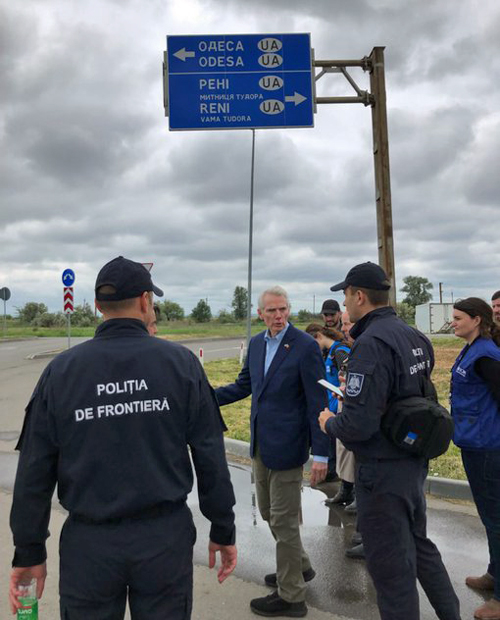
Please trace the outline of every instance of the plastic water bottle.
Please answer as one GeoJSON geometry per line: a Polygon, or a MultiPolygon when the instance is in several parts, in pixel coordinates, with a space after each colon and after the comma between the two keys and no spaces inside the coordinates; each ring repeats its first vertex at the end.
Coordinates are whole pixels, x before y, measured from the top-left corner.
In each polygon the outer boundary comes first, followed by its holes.
{"type": "Polygon", "coordinates": [[[38,603],[36,591],[37,587],[37,583],[36,579],[30,579],[32,581],[22,582],[17,586],[21,593],[18,597],[18,599],[23,606],[17,610],[17,618],[21,619],[38,620],[38,603]]]}

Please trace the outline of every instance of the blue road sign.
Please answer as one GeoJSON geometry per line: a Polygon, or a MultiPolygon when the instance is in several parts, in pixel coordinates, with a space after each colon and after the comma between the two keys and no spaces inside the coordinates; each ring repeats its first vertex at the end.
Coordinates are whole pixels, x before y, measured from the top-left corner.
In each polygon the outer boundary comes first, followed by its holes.
{"type": "Polygon", "coordinates": [[[71,269],[65,269],[63,272],[62,277],[63,286],[68,287],[74,286],[73,285],[75,281],[75,274],[73,270],[71,269]]]}
{"type": "Polygon", "coordinates": [[[310,34],[288,34],[167,36],[167,51],[166,110],[169,117],[169,130],[175,130],[310,127],[314,126],[313,77],[310,34]]]}

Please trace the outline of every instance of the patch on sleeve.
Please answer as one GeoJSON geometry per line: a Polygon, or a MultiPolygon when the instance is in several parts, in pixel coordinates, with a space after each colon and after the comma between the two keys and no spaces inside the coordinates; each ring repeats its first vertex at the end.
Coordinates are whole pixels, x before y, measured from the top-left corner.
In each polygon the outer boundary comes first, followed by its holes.
{"type": "Polygon", "coordinates": [[[348,375],[346,385],[346,395],[350,397],[357,397],[361,393],[365,376],[364,374],[349,372],[348,371],[348,375]]]}

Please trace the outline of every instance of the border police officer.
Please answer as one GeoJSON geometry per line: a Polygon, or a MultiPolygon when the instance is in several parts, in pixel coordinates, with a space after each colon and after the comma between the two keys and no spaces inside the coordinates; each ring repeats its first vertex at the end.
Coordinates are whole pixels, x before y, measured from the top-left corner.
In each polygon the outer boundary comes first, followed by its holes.
{"type": "Polygon", "coordinates": [[[332,437],[338,437],[356,456],[356,487],[359,529],[363,538],[368,569],[375,585],[382,620],[419,620],[419,601],[416,580],[420,582],[439,618],[443,620],[460,620],[459,603],[438,550],[426,535],[426,507],[423,485],[428,471],[425,459],[412,456],[395,445],[381,432],[381,420],[390,402],[398,398],[421,395],[419,374],[429,376],[434,364],[432,345],[425,336],[404,323],[388,305],[390,284],[383,269],[376,264],[368,262],[352,267],[343,282],[331,287],[332,291],[344,290],[345,307],[354,326],[350,332],[355,341],[349,358],[345,400],[341,414],[334,416],[327,409],[320,414],[320,426],[332,437]]]}
{"type": "Polygon", "coordinates": [[[93,339],[58,355],[45,369],[29,403],[19,444],[20,453],[11,517],[15,548],[9,595],[13,614],[18,606],[18,584],[26,578],[38,578],[38,595],[42,595],[46,573],[45,562],[51,499],[57,482],[59,501],[69,513],[60,538],[60,603],[62,619],[118,620],[124,616],[127,594],[132,618],[139,620],[190,619],[192,603],[192,551],[196,533],[186,498],[192,487],[193,476],[188,447],[197,473],[200,509],[211,522],[208,565],[214,566],[216,553],[220,552],[222,563],[217,576],[222,582],[236,566],[233,492],[223,446],[223,424],[215,397],[195,356],[183,346],[150,337],[145,326],[154,320],[153,294],[164,295],[152,282],[149,272],[139,263],[119,257],[103,266],[96,280],[96,306],[105,316],[93,339]]]}

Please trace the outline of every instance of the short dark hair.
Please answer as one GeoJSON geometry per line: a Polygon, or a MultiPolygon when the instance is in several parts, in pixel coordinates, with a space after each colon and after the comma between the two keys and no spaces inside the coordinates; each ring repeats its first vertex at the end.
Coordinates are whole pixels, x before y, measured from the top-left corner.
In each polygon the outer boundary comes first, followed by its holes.
{"type": "Polygon", "coordinates": [[[491,299],[492,301],[496,300],[500,298],[500,290],[499,290],[494,293],[493,294],[491,299]]]}
{"type": "Polygon", "coordinates": [[[357,287],[351,286],[351,289],[354,291],[360,290],[366,295],[370,303],[375,306],[387,306],[389,303],[389,290],[378,290],[361,287],[357,287]]]}
{"type": "MultiPolygon", "coordinates": [[[[130,310],[134,306],[136,298],[129,298],[117,301],[106,301],[98,300],[99,307],[102,312],[112,314],[130,310]]],[[[115,287],[108,285],[104,285],[96,289],[96,298],[98,294],[112,295],[116,293],[115,287]]]]}

